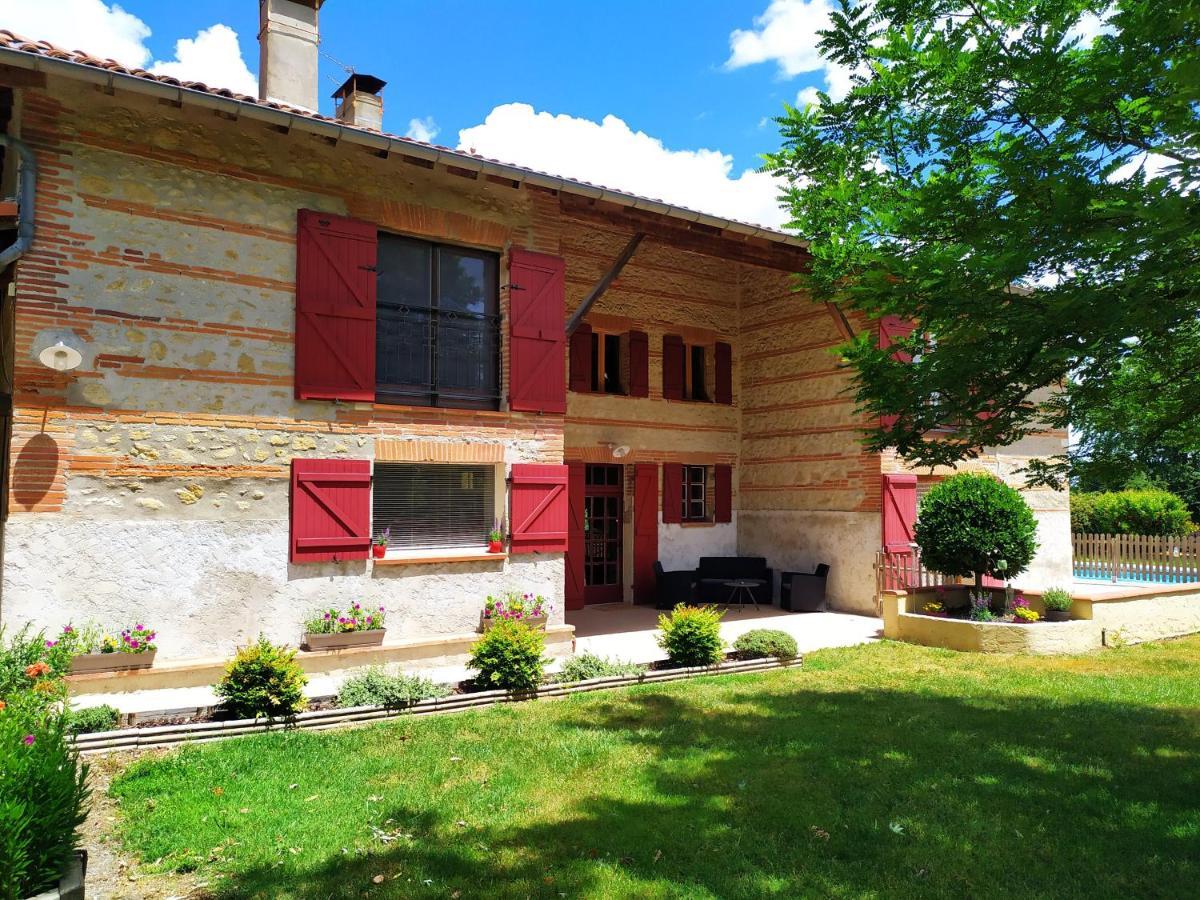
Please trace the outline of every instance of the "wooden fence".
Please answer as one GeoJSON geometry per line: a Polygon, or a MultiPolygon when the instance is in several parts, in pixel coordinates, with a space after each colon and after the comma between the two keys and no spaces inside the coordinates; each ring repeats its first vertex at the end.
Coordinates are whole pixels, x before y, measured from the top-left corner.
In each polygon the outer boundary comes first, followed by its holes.
{"type": "Polygon", "coordinates": [[[1115,582],[1169,583],[1183,583],[1200,581],[1200,534],[1179,536],[1080,534],[1073,534],[1073,573],[1075,578],[1115,582]]]}
{"type": "Polygon", "coordinates": [[[919,547],[912,545],[910,551],[892,551],[881,549],[877,551],[875,567],[876,575],[876,594],[877,598],[886,590],[903,590],[957,583],[957,579],[926,569],[921,561],[919,547]]]}

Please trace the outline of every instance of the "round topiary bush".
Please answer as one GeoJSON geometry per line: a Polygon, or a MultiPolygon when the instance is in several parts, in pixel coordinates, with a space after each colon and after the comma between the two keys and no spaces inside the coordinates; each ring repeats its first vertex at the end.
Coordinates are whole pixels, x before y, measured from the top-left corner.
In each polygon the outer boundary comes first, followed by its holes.
{"type": "Polygon", "coordinates": [[[733,644],[734,649],[742,659],[750,659],[772,657],[785,661],[796,658],[799,654],[797,642],[790,634],[781,630],[773,629],[753,629],[738,637],[733,644]]]}
{"type": "Polygon", "coordinates": [[[921,550],[922,563],[929,569],[951,576],[974,577],[977,586],[982,586],[982,576],[988,575],[1011,579],[1029,567],[1038,546],[1036,537],[1037,523],[1028,505],[1018,491],[989,475],[961,472],[937,484],[922,499],[915,528],[915,539],[921,550]]]}
{"type": "Polygon", "coordinates": [[[286,717],[303,710],[307,702],[303,691],[308,680],[296,658],[296,651],[287,647],[273,644],[264,636],[260,635],[257,641],[239,649],[233,661],[228,664],[223,679],[215,686],[215,692],[224,702],[225,707],[235,718],[286,717]]]}
{"type": "Polygon", "coordinates": [[[542,681],[546,660],[543,655],[545,634],[521,620],[500,620],[471,647],[469,666],[480,671],[476,682],[485,689],[498,688],[514,691],[530,691],[536,689],[542,681]]]}
{"type": "Polygon", "coordinates": [[[694,607],[680,604],[669,614],[660,615],[659,620],[660,633],[656,639],[659,646],[667,652],[669,660],[675,666],[688,667],[712,666],[722,662],[724,646],[720,633],[720,621],[725,613],[712,607],[694,607]]]}

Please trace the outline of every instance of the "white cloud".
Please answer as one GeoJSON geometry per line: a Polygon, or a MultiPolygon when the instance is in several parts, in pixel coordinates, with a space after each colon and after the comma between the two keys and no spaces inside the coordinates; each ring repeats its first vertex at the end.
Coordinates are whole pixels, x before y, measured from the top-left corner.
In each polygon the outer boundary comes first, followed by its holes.
{"type": "Polygon", "coordinates": [[[655,137],[631,129],[623,120],[609,114],[599,123],[587,119],[535,111],[529,104],[511,103],[495,107],[481,124],[460,131],[458,148],[555,174],[645,196],[720,216],[779,228],[788,218],[776,200],[780,185],[769,175],[747,169],[734,176],[732,156],[711,149],[671,150],[655,137]]]}
{"type": "Polygon", "coordinates": [[[236,32],[224,24],[216,24],[197,33],[194,38],[182,38],[175,43],[175,59],[154,61],[146,42],[152,31],[146,23],[117,4],[93,0],[0,0],[0,26],[28,38],[48,41],[72,50],[82,50],[94,56],[111,58],[124,65],[187,80],[201,81],[208,85],[252,95],[257,94],[257,78],[250,71],[241,55],[236,32]]]}
{"type": "Polygon", "coordinates": [[[158,61],[148,70],[155,74],[170,76],[185,81],[200,81],[210,86],[226,88],[239,93],[256,96],[258,89],[258,79],[247,67],[240,51],[237,33],[225,24],[216,24],[197,33],[196,38],[180,38],[175,45],[175,61],[158,61]]]}
{"type": "Polygon", "coordinates": [[[411,118],[405,137],[427,143],[432,142],[441,131],[432,116],[427,116],[423,119],[411,118]]]}
{"type": "MultiPolygon", "coordinates": [[[[826,92],[835,100],[843,98],[851,86],[849,71],[824,59],[818,50],[819,32],[830,27],[830,13],[834,4],[828,0],[771,0],[766,10],[754,19],[752,29],[735,29],[730,36],[730,55],[724,66],[729,70],[774,61],[781,77],[790,79],[803,74],[820,73],[824,76],[826,92]]],[[[799,92],[796,104],[801,106],[816,101],[817,87],[806,87],[799,92]]]]}

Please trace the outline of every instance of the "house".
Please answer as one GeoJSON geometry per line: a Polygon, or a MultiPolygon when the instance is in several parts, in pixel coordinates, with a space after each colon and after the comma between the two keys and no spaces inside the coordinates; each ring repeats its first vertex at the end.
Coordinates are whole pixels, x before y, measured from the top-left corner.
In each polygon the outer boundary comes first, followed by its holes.
{"type": "MultiPolygon", "coordinates": [[[[337,117],[317,116],[317,2],[262,0],[261,99],[179,82],[0,31],[0,129],[5,135],[2,195],[33,185],[20,208],[0,208],[0,248],[18,242],[17,219],[36,226],[31,245],[0,273],[7,382],[2,621],[153,623],[165,662],[222,657],[256,633],[295,643],[307,612],[356,600],[388,609],[388,642],[403,642],[413,659],[452,656],[475,629],[485,596],[508,589],[539,592],[551,600],[550,643],[570,645],[570,611],[598,602],[653,603],[655,564],[692,569],[701,555],[763,555],[777,572],[831,564],[828,595],[833,609],[875,615],[874,557],[881,544],[903,542],[921,481],[888,456],[863,452],[847,378],[830,348],[872,324],[807,301],[792,285],[809,256],[799,237],[387,134],[383,127],[382,80],[356,74],[339,91],[337,117]],[[507,524],[505,553],[486,553],[486,534],[497,520],[507,524]],[[384,559],[371,559],[370,543],[387,529],[391,543],[384,559]]],[[[1066,581],[1071,569],[1066,495],[1032,491],[1044,545],[1031,578],[1066,581]]],[[[976,462],[1011,480],[1024,457],[1057,451],[1065,436],[1050,433],[976,462]]]]}

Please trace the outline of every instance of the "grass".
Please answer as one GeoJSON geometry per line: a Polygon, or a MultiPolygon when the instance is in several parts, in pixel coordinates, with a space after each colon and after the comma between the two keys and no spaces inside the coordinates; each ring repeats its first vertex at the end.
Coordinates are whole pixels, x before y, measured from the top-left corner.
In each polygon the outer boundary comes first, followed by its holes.
{"type": "Polygon", "coordinates": [[[112,785],[121,806],[120,837],[152,870],[199,871],[217,897],[558,897],[621,898],[812,897],[1194,897],[1200,873],[1200,647],[1199,637],[1072,658],[985,657],[890,643],[811,654],[802,669],[643,686],[444,717],[402,720],[355,731],[276,733],[189,748],[136,761],[112,785]]]}

